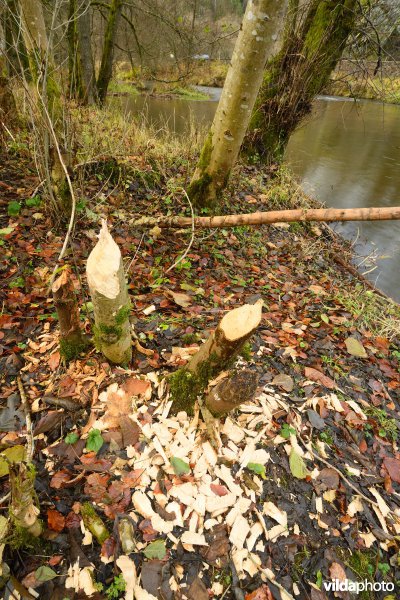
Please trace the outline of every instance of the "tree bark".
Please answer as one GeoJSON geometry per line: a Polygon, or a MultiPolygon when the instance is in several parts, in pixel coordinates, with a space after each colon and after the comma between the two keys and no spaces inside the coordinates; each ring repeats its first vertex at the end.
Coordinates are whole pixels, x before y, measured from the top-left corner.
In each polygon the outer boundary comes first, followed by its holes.
{"type": "Polygon", "coordinates": [[[215,386],[211,390],[208,394],[205,401],[207,407],[214,416],[219,416],[231,411],[244,403],[252,400],[255,394],[259,378],[258,374],[253,371],[247,370],[240,370],[230,373],[215,386]]]}
{"type": "Polygon", "coordinates": [[[282,49],[267,64],[262,85],[242,150],[244,154],[255,160],[260,160],[268,164],[281,161],[290,136],[306,115],[310,113],[312,101],[325,87],[342,54],[349,36],[354,28],[360,4],[357,0],[311,0],[307,6],[296,7],[294,2],[288,12],[282,49]]]}
{"type": "Polygon", "coordinates": [[[83,90],[83,102],[89,104],[93,104],[96,100],[97,95],[95,73],[92,48],[91,43],[91,32],[90,9],[90,0],[81,0],[79,5],[81,12],[78,16],[77,26],[79,45],[79,58],[81,67],[83,90]]]}
{"type": "MultiPolygon", "coordinates": [[[[55,143],[49,130],[51,129],[48,119],[49,117],[59,145],[63,149],[63,114],[61,100],[61,93],[56,74],[56,70],[49,46],[41,2],[37,0],[19,0],[21,10],[22,26],[22,33],[28,53],[29,66],[33,84],[32,91],[38,102],[38,109],[46,126],[42,122],[37,124],[37,129],[42,138],[41,156],[43,163],[43,170],[41,174],[46,180],[50,198],[54,201],[58,209],[66,212],[70,211],[71,197],[64,170],[55,147],[55,143]]],[[[63,150],[68,165],[69,162],[67,155],[63,150]]]]}
{"type": "Polygon", "coordinates": [[[203,147],[197,167],[188,190],[194,204],[198,207],[208,207],[213,205],[223,189],[226,187],[230,172],[237,158],[253,109],[257,94],[261,84],[266,60],[274,51],[287,5],[287,0],[249,0],[235,47],[223,90],[211,128],[203,147]]]}
{"type": "Polygon", "coordinates": [[[78,36],[77,25],[78,17],[77,10],[78,12],[77,0],[69,0],[68,24],[67,29],[68,51],[68,93],[69,97],[77,99],[82,99],[83,95],[81,64],[79,59],[78,36]]]}
{"type": "Polygon", "coordinates": [[[59,322],[60,330],[60,354],[68,361],[77,357],[88,345],[82,332],[80,324],[79,310],[74,288],[71,269],[67,267],[53,284],[52,291],[59,322]]]}
{"type": "MultiPolygon", "coordinates": [[[[400,220],[400,207],[371,207],[369,208],[354,208],[350,209],[340,208],[306,209],[299,209],[226,215],[207,217],[194,217],[194,228],[225,228],[239,226],[254,226],[284,222],[313,222],[368,221],[400,220]]],[[[144,226],[166,228],[181,228],[192,227],[192,219],[188,217],[169,217],[162,216],[158,217],[142,217],[129,223],[134,227],[144,226]]]]}
{"type": "Polygon", "coordinates": [[[262,301],[260,300],[253,305],[246,304],[227,313],[223,318],[215,330],[187,364],[169,377],[169,385],[174,413],[184,410],[188,413],[192,412],[197,396],[204,392],[210,380],[214,379],[218,374],[230,367],[233,361],[245,343],[255,331],[260,323],[262,315],[262,301]]]}
{"type": "Polygon", "coordinates": [[[106,221],[103,220],[98,242],[89,256],[86,269],[89,287],[94,309],[95,324],[94,335],[96,347],[103,353],[105,357],[113,363],[124,365],[128,364],[132,357],[132,349],[131,328],[129,319],[130,305],[124,273],[121,253],[117,245],[108,231],[106,221]]]}
{"type": "Polygon", "coordinates": [[[108,87],[112,74],[114,43],[120,15],[122,7],[122,0],[111,0],[107,23],[105,33],[102,57],[97,83],[97,91],[100,104],[104,103],[106,98],[108,87]]]}

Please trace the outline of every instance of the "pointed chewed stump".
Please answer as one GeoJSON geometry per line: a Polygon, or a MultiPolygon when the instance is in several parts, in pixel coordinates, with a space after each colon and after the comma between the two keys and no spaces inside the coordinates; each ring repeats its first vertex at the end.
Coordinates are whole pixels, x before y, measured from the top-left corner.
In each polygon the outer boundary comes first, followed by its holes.
{"type": "Polygon", "coordinates": [[[52,285],[52,292],[59,323],[60,331],[60,355],[67,361],[77,358],[80,353],[86,349],[89,343],[81,329],[79,313],[79,309],[75,293],[72,277],[72,272],[70,268],[66,267],[52,285]]]}
{"type": "Polygon", "coordinates": [[[254,398],[259,378],[256,372],[246,369],[242,370],[235,370],[231,373],[229,373],[211,389],[206,398],[205,402],[206,406],[213,415],[217,417],[233,410],[240,405],[250,401],[254,398]]]}
{"type": "Polygon", "coordinates": [[[109,361],[116,364],[125,365],[129,363],[132,357],[132,347],[131,328],[129,319],[130,305],[124,273],[121,253],[119,248],[108,231],[106,221],[103,220],[98,242],[88,257],[86,270],[89,287],[94,309],[95,324],[94,331],[95,346],[99,349],[109,361]]]}
{"type": "Polygon", "coordinates": [[[245,343],[256,330],[260,323],[262,315],[262,299],[252,305],[246,304],[227,313],[223,318],[214,332],[186,365],[174,373],[168,378],[171,397],[173,401],[172,409],[175,413],[183,410],[192,414],[194,404],[198,396],[206,390],[208,383],[222,372],[230,368],[245,343]]]}

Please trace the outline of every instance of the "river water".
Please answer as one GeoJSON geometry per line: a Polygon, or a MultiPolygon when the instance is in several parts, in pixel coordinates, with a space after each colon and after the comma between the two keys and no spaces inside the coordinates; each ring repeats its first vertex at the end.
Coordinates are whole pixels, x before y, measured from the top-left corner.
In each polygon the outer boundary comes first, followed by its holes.
{"type": "MultiPolygon", "coordinates": [[[[383,104],[372,101],[358,101],[321,97],[315,101],[313,113],[291,138],[284,158],[301,181],[304,189],[328,206],[345,207],[400,206],[400,106],[383,104]]],[[[370,271],[367,276],[374,284],[396,300],[400,302],[400,221],[334,224],[334,229],[349,239],[355,240],[355,250],[361,257],[355,261],[365,271],[370,271]]],[[[163,127],[183,136],[191,125],[197,128],[207,126],[211,123],[221,91],[214,88],[199,88],[211,94],[211,100],[195,101],[156,98],[151,96],[131,96],[121,99],[122,109],[131,114],[144,113],[150,122],[163,127]]]]}

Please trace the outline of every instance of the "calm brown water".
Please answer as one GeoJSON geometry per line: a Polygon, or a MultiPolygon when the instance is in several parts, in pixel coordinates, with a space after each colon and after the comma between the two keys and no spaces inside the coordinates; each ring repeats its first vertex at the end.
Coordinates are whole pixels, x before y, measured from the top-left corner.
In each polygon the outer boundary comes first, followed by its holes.
{"type": "MultiPolygon", "coordinates": [[[[314,195],[328,206],[339,207],[400,206],[400,106],[386,105],[369,101],[357,102],[332,98],[321,98],[316,101],[313,113],[308,120],[291,138],[285,158],[301,180],[303,188],[314,195]]],[[[367,275],[371,281],[393,298],[400,301],[400,222],[389,222],[335,224],[335,229],[347,238],[356,240],[355,249],[360,255],[361,270],[375,269],[367,275]],[[362,259],[372,252],[375,256],[373,261],[362,259]]],[[[168,129],[180,135],[184,135],[192,123],[197,129],[211,124],[221,90],[203,88],[214,96],[210,101],[191,101],[176,99],[162,99],[143,96],[136,96],[120,99],[122,109],[129,114],[144,113],[151,122],[160,127],[167,125],[168,129]]]]}

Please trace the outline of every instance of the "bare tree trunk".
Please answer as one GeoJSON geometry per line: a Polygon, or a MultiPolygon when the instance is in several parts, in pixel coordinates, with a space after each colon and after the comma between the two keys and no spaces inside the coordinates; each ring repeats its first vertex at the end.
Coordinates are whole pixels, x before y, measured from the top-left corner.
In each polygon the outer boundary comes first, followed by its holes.
{"type": "Polygon", "coordinates": [[[69,0],[68,23],[67,29],[68,49],[68,94],[70,98],[80,99],[83,97],[83,93],[81,67],[79,57],[77,24],[78,16],[77,12],[78,8],[77,4],[77,0],[69,0]]]}
{"type": "Polygon", "coordinates": [[[78,17],[77,25],[79,45],[79,56],[82,74],[83,94],[83,99],[85,103],[92,104],[96,101],[97,94],[94,64],[91,42],[90,0],[81,0],[79,4],[81,13],[78,17]]]}
{"type": "Polygon", "coordinates": [[[21,75],[26,78],[29,78],[29,65],[26,48],[24,42],[23,36],[21,34],[22,29],[21,24],[21,20],[16,0],[5,0],[5,4],[3,16],[4,35],[5,43],[5,52],[7,71],[8,76],[21,75]]]}
{"type": "Polygon", "coordinates": [[[311,0],[305,7],[303,2],[296,10],[296,3],[292,4],[293,9],[288,14],[285,29],[284,41],[281,51],[268,62],[263,82],[242,151],[247,155],[267,163],[280,162],[290,136],[305,116],[310,113],[313,99],[323,91],[344,49],[349,36],[353,30],[360,4],[357,0],[311,0]]]}
{"type": "MultiPolygon", "coordinates": [[[[61,93],[57,78],[53,59],[49,45],[41,2],[36,0],[19,0],[22,20],[22,32],[27,50],[30,70],[33,84],[31,93],[36,97],[39,111],[42,117],[42,121],[37,128],[41,137],[41,150],[43,162],[43,174],[47,180],[49,195],[56,207],[64,212],[69,212],[71,200],[69,188],[66,181],[64,170],[55,147],[51,129],[56,133],[58,145],[63,149],[63,114],[61,100],[61,93]],[[47,120],[51,119],[51,125],[47,120]]],[[[67,155],[63,150],[67,164],[69,163],[67,155]]]]}
{"type": "Polygon", "coordinates": [[[95,323],[95,345],[111,363],[126,365],[130,362],[132,355],[131,327],[129,319],[130,305],[124,273],[121,254],[117,245],[108,231],[106,221],[103,221],[98,242],[89,256],[86,269],[89,287],[94,309],[95,323]]]}
{"type": "Polygon", "coordinates": [[[237,40],[221,97],[211,128],[201,152],[200,158],[189,188],[189,195],[197,207],[208,207],[215,203],[218,196],[226,186],[232,168],[237,158],[253,109],[258,91],[262,82],[263,70],[267,59],[274,51],[280,30],[283,25],[287,2],[279,0],[249,0],[240,33],[237,40]]]}
{"type": "Polygon", "coordinates": [[[169,377],[169,384],[174,413],[184,410],[188,413],[192,412],[197,396],[205,390],[210,380],[214,379],[217,375],[231,366],[233,361],[245,343],[256,330],[261,320],[262,312],[262,300],[252,305],[246,304],[227,313],[223,318],[214,332],[187,364],[169,377]]]}
{"type": "MultiPolygon", "coordinates": [[[[253,226],[283,222],[311,222],[368,221],[400,220],[400,207],[370,207],[366,208],[343,209],[339,208],[305,209],[298,209],[278,211],[248,213],[208,217],[194,217],[194,224],[196,228],[224,228],[242,225],[253,226]]],[[[175,228],[192,227],[192,219],[188,217],[142,217],[130,223],[135,227],[144,226],[166,228],[175,228]]]]}
{"type": "Polygon", "coordinates": [[[66,361],[76,358],[88,345],[82,332],[80,323],[79,310],[74,288],[71,269],[67,267],[56,280],[52,287],[52,291],[60,328],[60,352],[66,361]]]}
{"type": "Polygon", "coordinates": [[[111,0],[107,23],[105,33],[102,57],[100,69],[97,82],[97,86],[98,100],[102,105],[105,101],[109,83],[111,79],[112,73],[114,44],[120,15],[122,6],[122,0],[111,0]]]}
{"type": "Polygon", "coordinates": [[[6,136],[6,127],[9,127],[15,121],[16,113],[16,104],[9,83],[8,72],[6,60],[6,45],[5,34],[1,20],[0,23],[0,147],[2,146],[6,136]]]}

